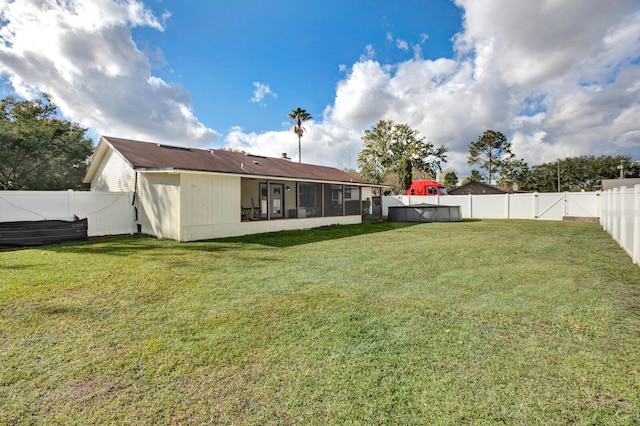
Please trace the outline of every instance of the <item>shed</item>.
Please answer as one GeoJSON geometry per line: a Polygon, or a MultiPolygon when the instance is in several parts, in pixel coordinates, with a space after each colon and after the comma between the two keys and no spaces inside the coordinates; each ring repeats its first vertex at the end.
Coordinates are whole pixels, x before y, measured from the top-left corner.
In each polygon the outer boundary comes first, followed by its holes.
{"type": "Polygon", "coordinates": [[[189,148],[103,136],[91,159],[83,181],[91,184],[91,191],[133,192],[138,232],[162,238],[191,241],[293,229],[303,229],[336,224],[353,224],[362,222],[362,201],[372,197],[372,188],[378,187],[356,176],[335,168],[293,162],[286,158],[273,158],[223,150],[189,148]]]}
{"type": "Polygon", "coordinates": [[[628,187],[633,187],[636,185],[640,184],[640,178],[625,178],[621,179],[602,179],[602,192],[611,189],[618,188],[623,186],[628,187]]]}

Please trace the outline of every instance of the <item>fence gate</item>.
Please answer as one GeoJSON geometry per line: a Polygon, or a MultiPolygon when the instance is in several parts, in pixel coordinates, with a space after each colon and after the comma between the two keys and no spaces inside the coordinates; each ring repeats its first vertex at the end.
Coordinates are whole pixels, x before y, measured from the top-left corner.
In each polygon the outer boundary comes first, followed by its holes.
{"type": "Polygon", "coordinates": [[[535,218],[541,220],[560,220],[566,215],[565,206],[566,194],[548,193],[544,193],[542,194],[534,194],[535,218]]]}

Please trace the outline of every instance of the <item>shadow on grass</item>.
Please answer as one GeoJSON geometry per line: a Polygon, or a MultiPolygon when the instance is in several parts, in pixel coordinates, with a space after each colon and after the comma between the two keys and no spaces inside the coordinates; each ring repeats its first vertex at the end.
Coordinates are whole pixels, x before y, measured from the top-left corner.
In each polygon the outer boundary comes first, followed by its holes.
{"type": "Polygon", "coordinates": [[[167,244],[180,244],[176,242],[168,240],[159,240],[153,237],[144,235],[120,235],[116,236],[107,236],[91,237],[82,241],[58,243],[40,246],[26,247],[18,248],[21,249],[27,249],[40,250],[43,252],[68,253],[77,254],[99,254],[119,256],[125,257],[136,253],[145,252],[151,252],[170,248],[167,244]]]}
{"type": "MultiPolygon", "coordinates": [[[[173,240],[160,240],[150,236],[140,235],[92,237],[87,240],[53,244],[42,246],[13,248],[17,250],[33,249],[45,252],[89,254],[99,254],[125,257],[130,255],[144,253],[155,256],[172,249],[214,252],[221,252],[237,249],[237,245],[248,244],[259,245],[282,248],[381,232],[413,226],[420,223],[402,223],[383,221],[376,221],[354,225],[338,225],[302,230],[283,231],[226,238],[181,243],[173,240]]],[[[172,255],[178,255],[174,251],[172,255]]]]}
{"type": "Polygon", "coordinates": [[[257,234],[196,242],[190,243],[185,243],[185,248],[197,250],[208,250],[208,247],[215,250],[215,246],[207,245],[212,243],[255,244],[282,248],[345,238],[368,234],[383,232],[417,225],[420,223],[402,223],[383,221],[377,221],[353,225],[337,225],[301,230],[281,231],[277,232],[257,234]]]}

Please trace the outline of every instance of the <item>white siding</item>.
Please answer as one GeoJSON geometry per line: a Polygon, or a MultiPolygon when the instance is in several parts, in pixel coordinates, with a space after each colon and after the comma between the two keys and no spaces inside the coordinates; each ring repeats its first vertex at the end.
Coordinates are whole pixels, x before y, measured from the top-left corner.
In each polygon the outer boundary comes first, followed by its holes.
{"type": "Polygon", "coordinates": [[[206,225],[214,225],[240,223],[241,215],[240,185],[241,181],[240,177],[205,174],[186,174],[181,174],[181,215],[183,227],[206,225]]]}
{"type": "Polygon", "coordinates": [[[182,193],[181,198],[181,241],[190,241],[214,238],[226,236],[224,230],[240,225],[241,219],[241,177],[200,174],[183,174],[181,182],[182,193]]]}
{"type": "Polygon", "coordinates": [[[135,192],[135,172],[129,164],[124,159],[120,154],[109,148],[97,170],[91,182],[91,190],[105,192],[135,192]]]}
{"type": "Polygon", "coordinates": [[[176,174],[162,173],[140,173],[138,200],[139,216],[138,220],[142,227],[141,231],[146,234],[153,235],[159,238],[163,238],[180,240],[180,175],[176,174]]]}
{"type": "MultiPolygon", "coordinates": [[[[241,222],[241,203],[251,205],[251,195],[257,196],[257,192],[241,199],[242,178],[238,177],[189,173],[181,174],[181,241],[192,241],[278,231],[304,229],[337,224],[352,224],[361,223],[361,216],[330,217],[318,218],[265,220],[245,222],[241,222]]],[[[291,191],[285,192],[285,208],[295,208],[295,183],[275,181],[270,183],[280,183],[291,187],[291,191]]],[[[245,179],[245,193],[253,185],[257,185],[257,181],[250,181],[245,179]]],[[[257,198],[253,201],[257,205],[257,198]]]]}

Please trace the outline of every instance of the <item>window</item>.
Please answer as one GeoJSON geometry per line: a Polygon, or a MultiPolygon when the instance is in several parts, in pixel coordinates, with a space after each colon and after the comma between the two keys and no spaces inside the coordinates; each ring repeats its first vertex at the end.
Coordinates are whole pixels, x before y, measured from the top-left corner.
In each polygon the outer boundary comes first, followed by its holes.
{"type": "Polygon", "coordinates": [[[345,215],[361,215],[360,191],[359,187],[352,186],[348,186],[344,188],[345,196],[345,215]]]}
{"type": "Polygon", "coordinates": [[[299,215],[300,218],[309,217],[318,217],[322,216],[322,184],[304,183],[299,183],[299,206],[300,210],[299,215]]]}
{"type": "Polygon", "coordinates": [[[342,185],[338,185],[324,184],[325,198],[325,208],[324,212],[325,216],[343,216],[343,189],[342,185]]]}

